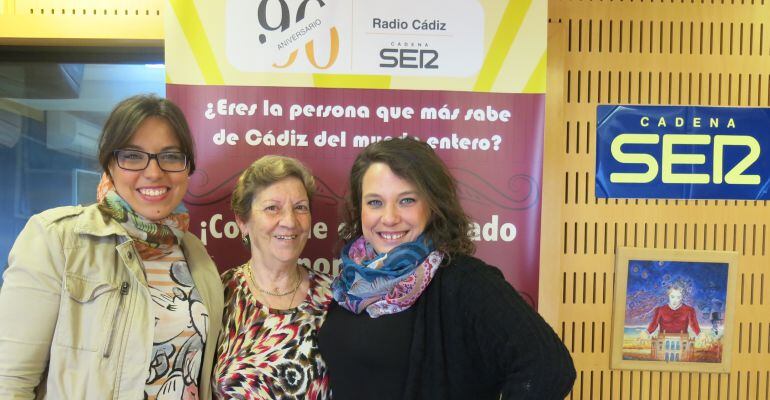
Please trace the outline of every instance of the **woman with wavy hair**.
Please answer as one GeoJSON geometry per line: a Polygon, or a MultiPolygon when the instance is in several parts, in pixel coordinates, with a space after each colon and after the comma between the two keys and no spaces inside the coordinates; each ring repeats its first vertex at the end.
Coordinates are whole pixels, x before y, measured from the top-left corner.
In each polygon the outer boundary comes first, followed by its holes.
{"type": "Polygon", "coordinates": [[[351,170],[341,238],[346,242],[341,255],[343,263],[341,273],[332,283],[334,300],[319,334],[320,351],[327,364],[331,388],[335,399],[500,399],[562,399],[570,390],[575,374],[570,355],[554,332],[505,280],[499,270],[472,256],[475,248],[468,234],[470,221],[459,202],[456,184],[445,165],[427,144],[408,138],[383,141],[370,145],[359,154],[351,170]]]}

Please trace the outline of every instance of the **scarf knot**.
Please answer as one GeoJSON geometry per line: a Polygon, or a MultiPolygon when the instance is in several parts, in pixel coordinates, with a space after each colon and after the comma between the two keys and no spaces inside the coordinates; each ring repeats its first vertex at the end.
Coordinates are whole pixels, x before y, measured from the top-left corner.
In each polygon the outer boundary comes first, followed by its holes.
{"type": "Polygon", "coordinates": [[[432,243],[425,241],[421,235],[415,241],[401,244],[387,253],[379,255],[365,239],[361,237],[348,244],[342,251],[342,270],[332,284],[332,289],[335,300],[343,307],[354,313],[359,314],[365,310],[373,319],[382,315],[397,313],[409,308],[425,290],[435,274],[443,258],[443,253],[434,249],[432,243]]]}
{"type": "Polygon", "coordinates": [[[136,213],[133,209],[117,192],[105,174],[99,184],[97,197],[99,210],[105,215],[111,218],[124,227],[129,235],[133,240],[137,251],[143,260],[154,260],[162,258],[172,252],[174,247],[180,245],[183,237],[189,226],[189,215],[182,203],[170,215],[158,221],[152,221],[136,213]]]}

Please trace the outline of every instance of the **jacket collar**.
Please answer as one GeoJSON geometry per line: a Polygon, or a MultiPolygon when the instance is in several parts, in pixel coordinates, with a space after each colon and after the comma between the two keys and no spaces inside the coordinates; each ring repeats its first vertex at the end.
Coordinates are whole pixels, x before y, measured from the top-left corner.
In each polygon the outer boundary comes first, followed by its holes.
{"type": "MultiPolygon", "coordinates": [[[[75,233],[91,235],[99,237],[104,237],[114,235],[126,237],[127,241],[131,239],[126,230],[118,223],[111,218],[102,213],[95,204],[83,208],[83,212],[78,217],[75,227],[75,233]]],[[[191,233],[188,230],[183,237],[180,245],[183,249],[192,247],[190,241],[194,240],[191,233]]]]}
{"type": "Polygon", "coordinates": [[[114,235],[128,237],[126,230],[119,224],[101,212],[96,204],[83,208],[83,211],[78,217],[75,227],[75,233],[92,235],[99,237],[104,237],[114,235]]]}
{"type": "MultiPolygon", "coordinates": [[[[126,265],[135,266],[137,271],[133,271],[139,281],[146,285],[146,280],[143,273],[139,273],[140,269],[128,256],[129,251],[136,254],[133,248],[133,241],[124,228],[111,218],[101,213],[96,205],[83,207],[83,211],[78,217],[75,227],[75,234],[85,234],[100,237],[106,237],[114,235],[119,237],[118,241],[117,250],[126,265]]],[[[198,276],[208,270],[217,270],[204,248],[201,244],[196,246],[197,238],[188,231],[183,236],[180,246],[190,267],[193,278],[196,282],[204,278],[198,276]],[[205,261],[210,265],[196,265],[205,261]]],[[[200,291],[206,288],[199,288],[200,291]]]]}

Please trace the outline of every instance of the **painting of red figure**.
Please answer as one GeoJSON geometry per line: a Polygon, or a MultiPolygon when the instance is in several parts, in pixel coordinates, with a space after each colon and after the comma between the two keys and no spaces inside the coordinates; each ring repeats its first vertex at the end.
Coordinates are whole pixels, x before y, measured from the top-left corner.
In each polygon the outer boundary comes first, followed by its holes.
{"type": "Polygon", "coordinates": [[[728,264],[715,262],[697,262],[642,260],[629,260],[622,348],[622,356],[624,360],[673,362],[721,363],[723,359],[725,310],[728,282],[728,264]]]}

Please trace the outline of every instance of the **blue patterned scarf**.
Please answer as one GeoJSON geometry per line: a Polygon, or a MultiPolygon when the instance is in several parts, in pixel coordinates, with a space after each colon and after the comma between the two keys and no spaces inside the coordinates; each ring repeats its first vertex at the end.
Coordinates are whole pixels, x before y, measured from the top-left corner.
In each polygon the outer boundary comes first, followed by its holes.
{"type": "Polygon", "coordinates": [[[336,301],[343,307],[359,315],[364,309],[373,318],[388,314],[394,314],[409,308],[426,288],[435,274],[444,256],[442,252],[435,250],[430,242],[426,243],[421,235],[415,241],[401,244],[385,254],[377,254],[362,236],[348,244],[342,251],[342,270],[332,283],[333,294],[336,301]]]}

